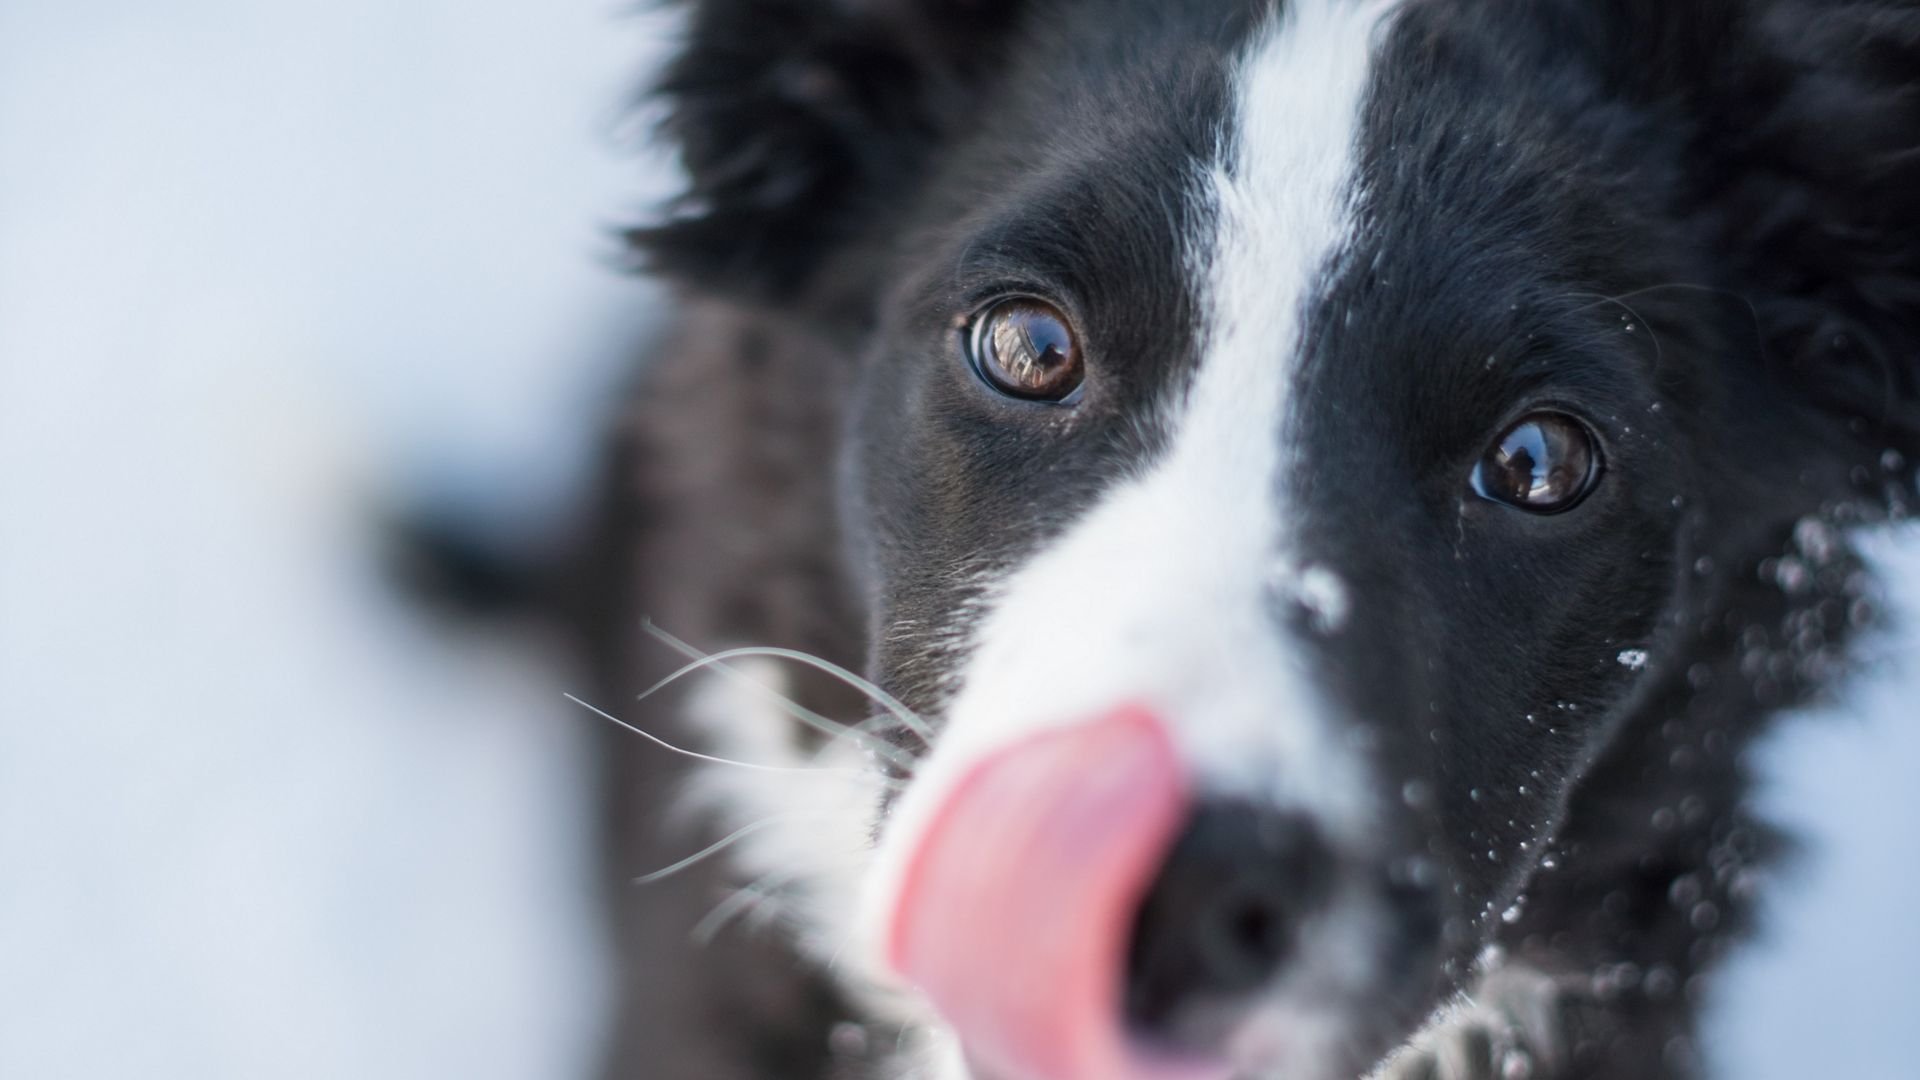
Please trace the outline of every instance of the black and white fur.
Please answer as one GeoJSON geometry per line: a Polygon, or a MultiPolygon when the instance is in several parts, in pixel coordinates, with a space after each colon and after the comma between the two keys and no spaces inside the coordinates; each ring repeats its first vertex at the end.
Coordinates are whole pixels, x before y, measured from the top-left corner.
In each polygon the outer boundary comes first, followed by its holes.
{"type": "Polygon", "coordinates": [[[1777,839],[1743,810],[1743,751],[1774,713],[1832,687],[1873,611],[1849,535],[1906,514],[1920,452],[1920,4],[1895,0],[700,0],[659,91],[690,179],[677,213],[633,240],[684,299],[678,326],[653,357],[608,461],[598,555],[582,568],[594,665],[609,700],[635,693],[682,660],[643,629],[642,617],[701,647],[789,646],[858,670],[938,731],[930,746],[862,694],[808,667],[761,660],[640,706],[639,723],[718,754],[817,773],[709,770],[689,787],[684,763],[624,742],[608,749],[608,891],[627,967],[611,1076],[698,1080],[966,1076],[934,1018],[868,967],[863,936],[928,808],[971,762],[1023,735],[1129,699],[1156,703],[1206,794],[1280,806],[1315,821],[1341,867],[1308,948],[1247,1013],[1230,1049],[1249,1078],[1686,1077],[1705,1068],[1689,1037],[1716,960],[1749,923],[1754,883],[1777,839]],[[1070,409],[1003,399],[976,378],[955,327],[1004,293],[1040,294],[1069,313],[1089,358],[1087,395],[1070,409]],[[1578,413],[1598,433],[1607,467],[1598,490],[1570,513],[1538,518],[1474,497],[1466,475],[1506,422],[1544,404],[1578,413]],[[629,881],[689,851],[688,806],[713,837],[764,821],[718,860],[641,889],[629,881]],[[884,745],[819,739],[783,700],[879,732],[884,745]],[[707,935],[689,934],[719,903],[773,917],[707,935]],[[1412,917],[1393,892],[1411,880],[1436,906],[1412,917]]]}

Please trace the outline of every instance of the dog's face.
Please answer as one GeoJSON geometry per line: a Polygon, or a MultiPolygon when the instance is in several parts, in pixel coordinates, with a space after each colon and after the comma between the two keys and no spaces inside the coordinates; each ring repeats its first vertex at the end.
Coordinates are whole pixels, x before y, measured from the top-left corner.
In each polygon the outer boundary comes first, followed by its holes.
{"type": "MultiPolygon", "coordinates": [[[[1670,361],[1626,294],[1680,270],[1654,261],[1673,234],[1645,190],[1565,176],[1608,152],[1581,128],[1580,101],[1502,110],[1437,94],[1415,44],[1395,45],[1392,6],[1311,4],[1227,38],[1149,47],[1110,74],[1027,95],[964,156],[924,240],[913,242],[867,365],[852,466],[878,574],[879,672],[943,727],[882,841],[879,905],[907,935],[964,935],[983,909],[1032,922],[1003,890],[1074,895],[1105,889],[1152,905],[1105,946],[1126,948],[1126,1015],[1134,1030],[1187,1050],[1322,1069],[1417,1018],[1474,930],[1507,908],[1550,843],[1560,804],[1623,701],[1648,674],[1694,558],[1684,526],[1699,494],[1686,421],[1698,412],[1691,351],[1670,361]],[[1177,779],[1170,832],[1116,813],[1155,853],[1123,871],[1034,864],[958,791],[982,772],[1013,768],[1036,733],[1103,723],[1136,709],[1162,731],[1177,779]],[[1000,882],[953,911],[920,880],[961,859],[1000,882]],[[1208,77],[1181,79],[1196,52],[1208,77]]],[[[1109,766],[1088,748],[998,797],[1033,800],[1015,818],[1044,833],[1109,766]]],[[[981,940],[971,960],[922,976],[951,1012],[977,1009],[969,985],[1017,962],[981,940]]],[[[1037,1054],[1024,1030],[992,1030],[990,1053],[1037,1054]]],[[[1052,47],[1031,61],[1044,84],[1081,58],[1052,47]]]]}
{"type": "Polygon", "coordinates": [[[1291,1076],[1352,1076],[1424,1015],[1494,932],[1552,846],[1568,798],[1623,716],[1673,671],[1677,645],[1741,561],[1843,489],[1868,448],[1835,437],[1767,358],[1800,324],[1756,310],[1731,256],[1691,139],[1660,90],[1623,81],[1606,14],[1580,8],[1455,11],[1445,4],[1303,0],[1286,6],[1057,3],[1009,19],[990,81],[960,62],[940,77],[972,88],[936,115],[965,115],[958,133],[913,150],[912,183],[885,213],[887,242],[848,245],[872,317],[844,333],[860,354],[849,405],[844,518],[872,600],[873,675],[925,725],[905,787],[876,806],[878,843],[864,870],[867,933],[883,965],[923,989],[986,1075],[1157,1075],[1172,1060],[1203,1075],[1269,1068],[1291,1076]]]}

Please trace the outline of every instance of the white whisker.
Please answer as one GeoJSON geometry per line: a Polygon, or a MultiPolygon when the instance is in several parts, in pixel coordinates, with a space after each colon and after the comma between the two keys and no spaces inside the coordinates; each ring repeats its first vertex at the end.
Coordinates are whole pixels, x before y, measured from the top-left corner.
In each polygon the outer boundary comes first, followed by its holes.
{"type": "Polygon", "coordinates": [[[720,673],[778,702],[782,708],[800,722],[835,739],[854,737],[860,740],[862,745],[886,757],[890,763],[904,770],[911,770],[912,758],[870,731],[871,720],[857,725],[835,721],[801,705],[785,695],[744,674],[727,667],[725,662],[731,659],[769,655],[764,649],[738,648],[702,656],[678,668],[643,691],[635,700],[644,700],[690,674],[711,667],[720,673]]]}
{"type": "Polygon", "coordinates": [[[816,766],[790,766],[761,764],[718,757],[677,746],[570,693],[562,693],[566,699],[670,752],[704,762],[763,772],[785,774],[835,774],[865,779],[869,775],[862,770],[816,766]]]}
{"type": "MultiPolygon", "coordinates": [[[[932,734],[930,727],[902,703],[874,683],[826,659],[796,650],[772,646],[731,649],[713,656],[728,657],[756,656],[783,659],[812,667],[829,675],[856,689],[887,710],[903,725],[925,741],[931,742],[932,734]]],[[[707,654],[646,620],[643,629],[690,659],[703,660],[709,658],[707,654]]]]}
{"type": "Polygon", "coordinates": [[[725,927],[737,918],[773,900],[777,889],[791,879],[792,875],[768,874],[735,891],[719,903],[691,929],[690,936],[698,945],[709,945],[725,927]]]}
{"type": "Polygon", "coordinates": [[[650,884],[667,878],[723,851],[749,836],[784,821],[784,816],[774,816],[752,823],[733,832],[697,852],[660,869],[634,878],[632,884],[639,885],[650,884]]]}

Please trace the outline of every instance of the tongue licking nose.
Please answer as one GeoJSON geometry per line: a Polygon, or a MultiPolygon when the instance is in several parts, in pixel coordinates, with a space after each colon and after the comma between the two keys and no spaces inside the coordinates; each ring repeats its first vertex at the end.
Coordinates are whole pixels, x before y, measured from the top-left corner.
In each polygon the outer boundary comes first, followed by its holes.
{"type": "Polygon", "coordinates": [[[912,853],[885,937],[886,959],[900,976],[921,988],[958,1035],[970,1060],[989,1080],[1224,1080],[1231,1071],[1219,1062],[1165,1061],[1132,1044],[1122,1024],[1122,994],[1129,937],[1138,908],[1187,813],[1186,778],[1165,730],[1147,710],[1127,707],[1088,723],[1039,734],[983,759],[952,788],[912,853]]]}

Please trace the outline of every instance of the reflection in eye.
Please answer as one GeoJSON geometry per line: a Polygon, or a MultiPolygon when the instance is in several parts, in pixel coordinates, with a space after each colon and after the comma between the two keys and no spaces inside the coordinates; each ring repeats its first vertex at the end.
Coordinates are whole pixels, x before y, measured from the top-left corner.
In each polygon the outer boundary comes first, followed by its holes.
{"type": "Polygon", "coordinates": [[[1019,297],[1002,300],[985,309],[975,320],[968,340],[972,359],[981,376],[999,392],[1022,399],[1061,403],[1078,390],[1084,379],[1084,366],[1077,343],[1063,313],[1051,304],[1032,298],[1019,297]]]}
{"type": "Polygon", "coordinates": [[[1598,457],[1591,434],[1582,423],[1564,414],[1547,412],[1529,415],[1510,429],[1490,448],[1475,468],[1472,479],[1474,490],[1484,498],[1542,515],[1571,509],[1589,493],[1599,476],[1598,457]]]}

